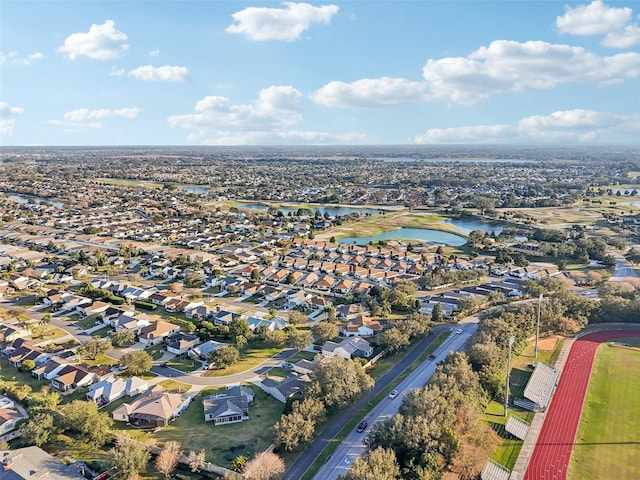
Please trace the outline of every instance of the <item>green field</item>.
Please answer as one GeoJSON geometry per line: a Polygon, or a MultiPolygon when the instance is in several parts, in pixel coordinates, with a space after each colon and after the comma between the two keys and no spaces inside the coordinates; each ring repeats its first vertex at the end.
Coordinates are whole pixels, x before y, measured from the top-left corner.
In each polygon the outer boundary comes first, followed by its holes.
{"type": "Polygon", "coordinates": [[[623,347],[605,344],[598,349],[587,395],[569,469],[569,480],[593,480],[613,477],[617,480],[634,480],[640,478],[640,420],[638,416],[640,409],[640,349],[623,347]]]}

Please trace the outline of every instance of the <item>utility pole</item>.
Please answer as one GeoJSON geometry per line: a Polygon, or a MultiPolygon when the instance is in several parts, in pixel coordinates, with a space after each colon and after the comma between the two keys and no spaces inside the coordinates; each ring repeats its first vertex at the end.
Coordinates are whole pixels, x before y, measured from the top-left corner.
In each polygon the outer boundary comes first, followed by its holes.
{"type": "Polygon", "coordinates": [[[541,313],[541,306],[543,297],[543,293],[540,293],[539,297],[538,308],[537,316],[536,329],[536,334],[534,352],[534,358],[536,358],[537,360],[538,352],[539,330],[540,321],[541,313]]]}
{"type": "Polygon", "coordinates": [[[504,416],[506,417],[508,412],[509,390],[510,366],[511,353],[512,347],[515,341],[515,336],[510,336],[508,344],[509,347],[508,352],[508,358],[506,378],[505,402],[504,407],[504,416]]]}

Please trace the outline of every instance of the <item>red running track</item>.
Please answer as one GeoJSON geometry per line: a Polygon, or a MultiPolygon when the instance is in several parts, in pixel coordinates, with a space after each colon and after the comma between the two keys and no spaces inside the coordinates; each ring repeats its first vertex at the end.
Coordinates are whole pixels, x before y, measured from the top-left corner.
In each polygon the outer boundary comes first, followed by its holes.
{"type": "Polygon", "coordinates": [[[640,331],[612,330],[589,334],[576,339],[571,349],[563,370],[555,393],[549,407],[523,480],[566,480],[569,463],[580,420],[583,405],[596,351],[600,343],[615,339],[622,338],[640,337],[640,331]]]}

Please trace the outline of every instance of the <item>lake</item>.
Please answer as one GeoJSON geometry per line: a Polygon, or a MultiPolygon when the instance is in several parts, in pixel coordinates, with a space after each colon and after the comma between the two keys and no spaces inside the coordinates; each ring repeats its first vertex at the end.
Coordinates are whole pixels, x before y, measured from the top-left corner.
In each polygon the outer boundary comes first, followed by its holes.
{"type": "Polygon", "coordinates": [[[499,235],[503,229],[500,225],[479,220],[450,219],[447,219],[438,223],[448,224],[454,227],[458,230],[466,234],[467,234],[474,230],[480,230],[486,233],[491,233],[492,231],[495,235],[499,235]]]}
{"type": "Polygon", "coordinates": [[[210,192],[207,188],[191,186],[180,186],[179,185],[178,190],[188,193],[199,194],[206,194],[210,192]]]}
{"type": "Polygon", "coordinates": [[[7,197],[9,200],[24,204],[28,203],[30,199],[34,200],[38,204],[45,202],[57,208],[61,208],[63,207],[62,203],[56,201],[50,200],[35,196],[25,196],[16,194],[12,194],[7,197]]]}
{"type": "Polygon", "coordinates": [[[399,228],[401,229],[383,232],[377,235],[369,237],[358,237],[342,238],[338,240],[339,243],[350,244],[366,245],[370,242],[376,242],[379,240],[416,240],[424,242],[430,242],[443,244],[453,246],[461,246],[466,243],[466,239],[458,235],[447,232],[429,229],[415,228],[399,228]]]}
{"type": "MultiPolygon", "coordinates": [[[[380,213],[380,209],[345,207],[319,207],[316,206],[312,207],[307,207],[314,213],[318,210],[323,215],[327,213],[331,216],[342,216],[357,213],[363,216],[367,214],[371,215],[380,213]]],[[[237,205],[237,208],[241,209],[256,210],[265,210],[269,209],[269,205],[257,203],[249,203],[237,205]]],[[[293,214],[297,213],[298,207],[282,207],[277,209],[281,211],[287,216],[290,212],[293,214]]]]}

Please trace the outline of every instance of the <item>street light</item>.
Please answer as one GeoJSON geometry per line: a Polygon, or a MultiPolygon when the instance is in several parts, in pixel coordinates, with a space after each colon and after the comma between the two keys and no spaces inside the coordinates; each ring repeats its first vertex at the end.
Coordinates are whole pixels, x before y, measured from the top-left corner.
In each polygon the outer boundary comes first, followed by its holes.
{"type": "Polygon", "coordinates": [[[512,348],[515,341],[515,336],[510,336],[508,343],[509,348],[508,353],[508,360],[506,378],[506,387],[505,396],[504,413],[506,418],[508,409],[509,389],[510,365],[511,352],[512,348]]]}
{"type": "Polygon", "coordinates": [[[536,358],[537,360],[538,350],[539,330],[541,311],[541,306],[543,297],[543,293],[540,293],[539,298],[537,317],[536,330],[536,334],[534,352],[534,358],[536,358]]]}

